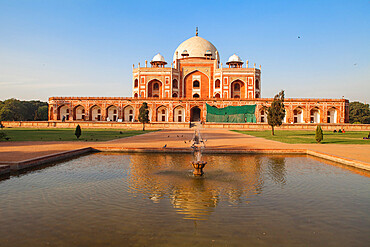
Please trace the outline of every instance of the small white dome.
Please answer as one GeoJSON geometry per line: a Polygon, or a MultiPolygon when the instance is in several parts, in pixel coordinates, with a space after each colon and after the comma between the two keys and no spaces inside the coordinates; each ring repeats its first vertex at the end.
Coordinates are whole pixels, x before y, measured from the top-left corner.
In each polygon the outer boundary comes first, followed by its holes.
{"type": "Polygon", "coordinates": [[[151,62],[165,62],[165,60],[163,56],[159,53],[158,54],[154,56],[151,62]]]}
{"type": "Polygon", "coordinates": [[[236,62],[241,63],[242,61],[240,57],[235,54],[231,55],[233,56],[230,56],[227,63],[234,62],[236,62]]]}
{"type": "Polygon", "coordinates": [[[186,51],[188,50],[184,50],[181,55],[184,56],[184,55],[188,56],[190,54],[186,51]]]}

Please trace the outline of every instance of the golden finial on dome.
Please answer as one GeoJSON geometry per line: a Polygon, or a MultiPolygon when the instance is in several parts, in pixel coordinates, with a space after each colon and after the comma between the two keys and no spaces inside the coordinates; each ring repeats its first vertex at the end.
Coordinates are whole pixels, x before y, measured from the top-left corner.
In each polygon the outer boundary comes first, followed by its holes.
{"type": "Polygon", "coordinates": [[[196,27],[196,36],[198,36],[198,27],[196,27]]]}

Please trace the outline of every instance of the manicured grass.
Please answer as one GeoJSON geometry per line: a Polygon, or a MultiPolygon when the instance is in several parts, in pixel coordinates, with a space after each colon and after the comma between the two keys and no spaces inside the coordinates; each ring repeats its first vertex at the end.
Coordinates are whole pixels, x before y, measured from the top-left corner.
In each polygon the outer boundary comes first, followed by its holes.
{"type": "MultiPolygon", "coordinates": [[[[316,143],[315,136],[315,130],[275,130],[275,134],[273,137],[271,134],[271,130],[255,131],[245,131],[233,130],[236,132],[263,138],[276,141],[287,143],[298,144],[300,143],[305,144],[316,143]]],[[[351,131],[343,133],[334,133],[331,131],[324,131],[324,140],[320,143],[327,144],[370,144],[370,140],[363,140],[363,137],[367,136],[369,132],[363,131],[351,131]]]]}
{"type": "Polygon", "coordinates": [[[147,130],[144,132],[141,130],[110,129],[82,129],[82,134],[78,140],[74,134],[76,129],[46,129],[24,128],[4,128],[2,131],[10,138],[9,141],[105,141],[137,135],[154,131],[152,130],[147,130]]]}

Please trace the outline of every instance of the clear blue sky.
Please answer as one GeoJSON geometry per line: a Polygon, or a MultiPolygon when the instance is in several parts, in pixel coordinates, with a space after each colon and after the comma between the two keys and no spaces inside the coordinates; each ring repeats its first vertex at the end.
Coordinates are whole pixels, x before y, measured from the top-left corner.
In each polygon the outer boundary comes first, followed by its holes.
{"type": "Polygon", "coordinates": [[[199,36],[211,41],[217,47],[224,65],[230,55],[236,53],[243,59],[262,66],[262,97],[271,97],[281,89],[285,89],[287,97],[300,98],[344,98],[369,102],[370,88],[370,2],[357,0],[349,1],[263,1],[143,1],[43,0],[0,0],[0,99],[14,98],[47,100],[50,96],[131,96],[132,80],[132,65],[150,60],[158,51],[170,62],[177,45],[195,35],[195,27],[199,26],[199,36]]]}

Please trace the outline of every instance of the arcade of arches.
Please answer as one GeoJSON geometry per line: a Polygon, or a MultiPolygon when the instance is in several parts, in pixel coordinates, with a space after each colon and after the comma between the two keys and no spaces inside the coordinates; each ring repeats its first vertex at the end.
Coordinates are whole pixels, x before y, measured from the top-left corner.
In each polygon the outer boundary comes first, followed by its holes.
{"type": "MultiPolygon", "coordinates": [[[[50,112],[51,120],[62,121],[103,121],[126,122],[138,122],[139,109],[141,104],[147,100],[132,103],[132,100],[126,99],[119,100],[117,104],[92,104],[88,105],[82,104],[77,100],[72,100],[72,105],[67,105],[63,103],[58,103],[59,99],[55,98],[50,108],[50,112]]],[[[203,101],[196,99],[184,102],[180,100],[176,101],[165,101],[160,99],[148,101],[149,113],[150,122],[177,122],[202,121],[206,122],[206,110],[205,103],[221,108],[225,106],[225,101],[214,98],[213,100],[203,101]]],[[[330,106],[322,104],[314,105],[309,101],[304,102],[287,99],[285,103],[286,109],[286,115],[283,122],[292,124],[323,123],[344,123],[346,118],[341,108],[346,101],[330,102],[330,106]]],[[[256,104],[256,114],[257,123],[263,123],[267,124],[267,114],[263,108],[264,104],[268,106],[268,100],[260,100],[246,103],[252,104],[256,104]]],[[[237,103],[241,100],[237,98],[227,104],[237,103]]]]}

